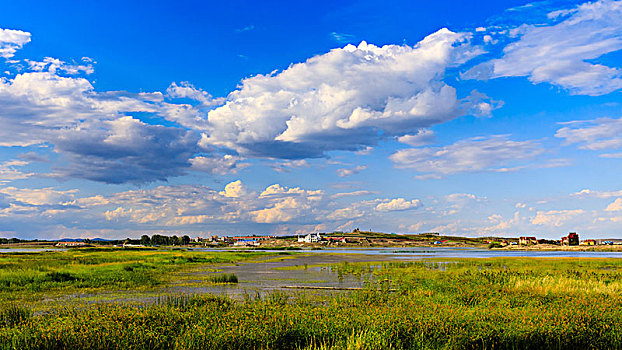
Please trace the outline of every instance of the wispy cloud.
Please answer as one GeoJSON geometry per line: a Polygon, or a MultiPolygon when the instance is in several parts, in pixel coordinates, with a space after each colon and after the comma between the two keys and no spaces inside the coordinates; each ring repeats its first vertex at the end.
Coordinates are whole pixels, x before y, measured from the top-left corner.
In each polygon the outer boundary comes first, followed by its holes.
{"type": "Polygon", "coordinates": [[[583,189],[583,190],[571,194],[571,196],[587,198],[601,198],[622,197],[622,190],[614,191],[600,191],[587,189],[583,189]]]}
{"type": "Polygon", "coordinates": [[[255,29],[255,27],[252,23],[251,25],[246,26],[242,28],[236,29],[235,31],[239,33],[251,31],[255,29]]]}
{"type": "Polygon", "coordinates": [[[337,193],[332,195],[332,198],[336,198],[334,199],[346,197],[362,196],[376,194],[378,193],[376,192],[365,190],[358,190],[360,191],[347,192],[337,193]]]}
{"type": "Polygon", "coordinates": [[[351,176],[357,174],[363,170],[367,169],[367,166],[366,166],[360,165],[362,166],[357,166],[353,168],[345,168],[337,169],[337,175],[340,177],[346,177],[351,176]]]}
{"type": "Polygon", "coordinates": [[[568,125],[558,129],[554,137],[563,138],[567,144],[579,144],[579,148],[596,151],[601,150],[614,149],[618,149],[622,148],[622,118],[617,119],[607,118],[601,118],[597,119],[564,123],[568,125]]]}
{"type": "Polygon", "coordinates": [[[502,136],[480,137],[463,140],[444,147],[433,147],[413,148],[400,150],[390,157],[397,167],[412,169],[420,173],[419,178],[439,178],[446,175],[467,172],[479,172],[483,171],[502,172],[514,171],[525,167],[532,158],[543,153],[544,149],[537,143],[533,141],[514,141],[503,135],[502,136]]]}
{"type": "MultiPolygon", "coordinates": [[[[622,89],[622,67],[610,67],[593,61],[608,53],[622,49],[622,1],[602,0],[582,4],[570,9],[566,9],[550,12],[548,16],[549,24],[541,25],[524,24],[502,32],[501,36],[518,39],[503,48],[503,56],[479,65],[469,70],[462,78],[491,78],[525,76],[534,83],[549,83],[567,89],[571,94],[590,95],[603,95],[622,89]]],[[[530,10],[538,11],[538,5],[533,5],[530,10]]]]}
{"type": "Polygon", "coordinates": [[[355,35],[342,33],[335,32],[331,32],[330,35],[333,40],[339,43],[353,43],[356,39],[355,35]]]}

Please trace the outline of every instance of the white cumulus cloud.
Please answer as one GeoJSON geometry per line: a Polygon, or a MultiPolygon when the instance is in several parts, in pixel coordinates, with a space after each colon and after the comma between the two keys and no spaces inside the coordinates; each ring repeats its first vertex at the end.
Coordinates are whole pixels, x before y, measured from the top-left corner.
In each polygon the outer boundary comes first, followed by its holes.
{"type": "Polygon", "coordinates": [[[381,138],[400,136],[453,119],[469,110],[475,101],[462,101],[457,98],[455,89],[442,81],[446,69],[459,64],[480,53],[479,49],[473,47],[468,43],[469,34],[451,32],[445,28],[427,37],[413,47],[405,45],[388,45],[380,47],[363,42],[357,46],[349,45],[309,59],[305,62],[292,65],[284,71],[243,79],[240,88],[229,95],[225,104],[208,112],[209,127],[205,134],[211,144],[233,148],[242,153],[265,157],[286,158],[317,157],[330,150],[359,150],[377,143],[381,138]]]}
{"type": "Polygon", "coordinates": [[[541,211],[537,211],[536,215],[531,221],[532,224],[537,225],[553,226],[558,227],[567,224],[571,220],[585,213],[585,211],[581,209],[575,209],[573,210],[559,210],[541,211]]]}
{"type": "Polygon", "coordinates": [[[21,48],[27,43],[31,41],[31,34],[20,30],[4,29],[0,28],[0,56],[6,59],[13,57],[16,51],[21,48]]]}
{"type": "Polygon", "coordinates": [[[396,198],[386,202],[380,203],[374,208],[379,211],[399,211],[418,208],[421,204],[421,201],[417,199],[413,200],[407,200],[403,198],[396,198]]]}
{"type": "Polygon", "coordinates": [[[616,200],[608,205],[605,210],[608,211],[622,211],[622,198],[617,198],[616,200]]]}

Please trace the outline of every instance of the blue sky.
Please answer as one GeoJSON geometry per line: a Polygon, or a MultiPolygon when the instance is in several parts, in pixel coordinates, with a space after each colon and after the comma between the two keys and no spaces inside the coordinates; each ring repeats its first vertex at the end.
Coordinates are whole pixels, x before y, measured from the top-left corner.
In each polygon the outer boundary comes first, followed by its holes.
{"type": "Polygon", "coordinates": [[[200,235],[255,233],[289,234],[359,228],[402,233],[434,231],[452,235],[503,236],[533,235],[556,238],[571,230],[591,238],[622,237],[622,186],[620,182],[622,148],[622,1],[568,2],[564,1],[424,2],[390,1],[267,3],[235,1],[224,3],[187,2],[107,3],[61,2],[7,2],[0,14],[0,236],[28,238],[95,237],[119,238],[155,233],[200,235]]]}

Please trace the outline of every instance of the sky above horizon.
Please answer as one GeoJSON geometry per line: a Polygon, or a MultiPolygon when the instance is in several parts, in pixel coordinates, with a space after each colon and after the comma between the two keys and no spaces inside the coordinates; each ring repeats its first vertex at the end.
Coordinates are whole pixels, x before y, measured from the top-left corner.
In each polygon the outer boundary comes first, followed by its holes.
{"type": "Polygon", "coordinates": [[[622,1],[434,1],[252,2],[239,0],[221,3],[193,1],[131,3],[116,1],[5,2],[0,13],[0,237],[33,239],[138,237],[143,234],[193,235],[283,234],[361,230],[403,233],[439,232],[447,235],[560,237],[574,230],[584,238],[622,238],[622,1]]]}

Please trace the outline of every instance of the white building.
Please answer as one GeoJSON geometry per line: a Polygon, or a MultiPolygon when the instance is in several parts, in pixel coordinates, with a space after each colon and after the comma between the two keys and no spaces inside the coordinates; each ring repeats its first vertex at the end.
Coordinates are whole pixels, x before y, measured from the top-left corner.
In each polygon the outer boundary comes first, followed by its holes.
{"type": "Polygon", "coordinates": [[[303,237],[298,237],[298,242],[307,243],[316,243],[322,241],[322,238],[319,233],[311,233],[303,237]]]}

